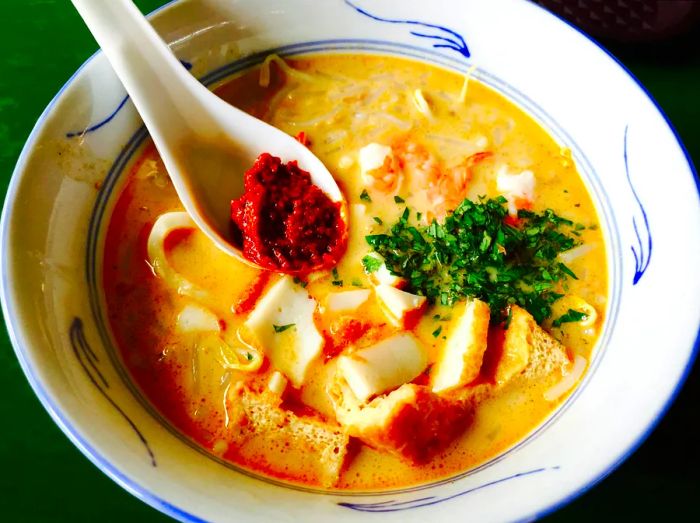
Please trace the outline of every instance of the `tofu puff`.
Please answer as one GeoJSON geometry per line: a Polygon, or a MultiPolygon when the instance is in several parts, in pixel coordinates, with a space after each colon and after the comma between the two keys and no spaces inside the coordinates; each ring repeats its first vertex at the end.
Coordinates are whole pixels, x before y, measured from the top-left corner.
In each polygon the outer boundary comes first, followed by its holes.
{"type": "Polygon", "coordinates": [[[604,240],[593,204],[567,150],[555,142],[535,121],[497,93],[473,79],[429,65],[386,56],[332,54],[284,60],[271,56],[262,65],[222,82],[216,90],[220,97],[304,141],[332,172],[347,197],[348,250],[333,270],[293,276],[264,272],[229,258],[197,230],[183,210],[153,144],[146,144],[128,174],[113,208],[105,238],[103,283],[107,314],[126,370],[142,393],[178,431],[220,458],[255,473],[309,487],[346,490],[397,488],[439,480],[473,468],[513,446],[546,419],[576,386],[586,369],[605,318],[608,291],[604,240]],[[528,248],[541,265],[512,268],[526,257],[528,248]]]}

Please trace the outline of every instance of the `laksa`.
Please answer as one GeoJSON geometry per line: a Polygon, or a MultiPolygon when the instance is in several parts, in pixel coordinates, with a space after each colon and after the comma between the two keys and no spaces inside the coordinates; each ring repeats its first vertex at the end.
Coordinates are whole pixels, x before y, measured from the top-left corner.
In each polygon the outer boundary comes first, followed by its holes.
{"type": "Polygon", "coordinates": [[[230,79],[215,90],[223,99],[287,132],[312,150],[330,170],[345,195],[346,205],[331,202],[296,164],[263,154],[245,175],[245,193],[231,202],[231,236],[257,268],[227,256],[198,230],[183,209],[154,147],[146,144],[114,206],[105,241],[103,281],[109,320],[125,365],[144,396],[177,430],[215,455],[249,471],[300,485],[326,489],[371,490],[411,486],[456,475],[497,456],[525,437],[556,409],[583,377],[603,323],[608,291],[604,240],[595,208],[568,150],[562,148],[531,117],[475,79],[422,63],[384,56],[332,54],[285,60],[270,55],[261,66],[230,79]]]}

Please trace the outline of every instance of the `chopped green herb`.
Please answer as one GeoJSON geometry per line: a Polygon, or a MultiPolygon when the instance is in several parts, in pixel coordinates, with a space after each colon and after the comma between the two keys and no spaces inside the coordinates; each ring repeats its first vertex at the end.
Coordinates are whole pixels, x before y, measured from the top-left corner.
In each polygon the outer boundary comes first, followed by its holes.
{"type": "Polygon", "coordinates": [[[292,324],[282,325],[274,325],[273,323],[273,328],[275,333],[280,333],[285,331],[292,327],[296,326],[293,322],[292,324]]]}
{"type": "Polygon", "coordinates": [[[339,278],[339,274],[337,268],[333,268],[331,272],[333,277],[332,285],[337,286],[343,286],[343,281],[339,278]]]}
{"type": "Polygon", "coordinates": [[[248,361],[252,361],[254,357],[253,356],[251,353],[247,352],[246,353],[246,360],[248,361]]]}
{"type": "Polygon", "coordinates": [[[553,321],[552,325],[555,327],[560,327],[562,324],[567,323],[578,322],[582,320],[587,318],[587,314],[583,312],[571,309],[567,309],[569,310],[561,316],[553,321]]]}
{"type": "Polygon", "coordinates": [[[397,195],[394,196],[394,200],[397,204],[401,203],[403,203],[406,201],[403,198],[397,195]]]}
{"type": "Polygon", "coordinates": [[[506,330],[509,329],[512,318],[512,308],[508,308],[508,313],[505,322],[504,327],[506,330]]]}
{"type": "Polygon", "coordinates": [[[360,197],[360,200],[368,202],[372,202],[371,198],[368,193],[366,189],[364,189],[361,193],[359,197],[360,197]]]}
{"type": "Polygon", "coordinates": [[[357,287],[363,287],[363,284],[359,279],[355,278],[351,281],[351,285],[357,287]]]}
{"type": "Polygon", "coordinates": [[[432,336],[436,338],[439,336],[442,330],[442,326],[439,326],[436,330],[432,332],[432,336]]]}
{"type": "Polygon", "coordinates": [[[381,260],[374,256],[367,255],[362,258],[362,264],[366,273],[370,274],[377,271],[383,264],[382,260],[381,260]]]}
{"type": "Polygon", "coordinates": [[[578,278],[573,271],[564,264],[562,263],[557,264],[559,265],[560,270],[566,274],[570,277],[574,279],[578,279],[578,278]]]}
{"type": "Polygon", "coordinates": [[[377,224],[382,225],[383,225],[383,220],[382,222],[381,218],[375,216],[373,219],[377,224]]]}
{"type": "Polygon", "coordinates": [[[299,285],[303,288],[307,288],[305,287],[309,284],[307,282],[302,280],[298,277],[294,277],[293,279],[294,283],[298,284],[299,285]]]}
{"type": "MultiPolygon", "coordinates": [[[[407,207],[398,222],[391,226],[387,233],[367,236],[365,241],[384,259],[388,269],[408,282],[411,291],[443,305],[451,305],[456,301],[474,296],[487,302],[491,308],[493,322],[503,321],[509,305],[517,304],[530,312],[538,323],[551,316],[551,304],[561,296],[557,292],[568,278],[576,278],[575,273],[557,259],[557,255],[580,244],[571,234],[575,229],[575,222],[559,216],[549,209],[542,212],[523,210],[518,211],[519,225],[514,226],[505,222],[508,212],[505,197],[487,199],[481,196],[478,201],[465,200],[441,222],[434,220],[426,226],[413,224],[407,207]]],[[[372,272],[381,266],[381,261],[366,255],[362,262],[367,272],[372,272]]]]}

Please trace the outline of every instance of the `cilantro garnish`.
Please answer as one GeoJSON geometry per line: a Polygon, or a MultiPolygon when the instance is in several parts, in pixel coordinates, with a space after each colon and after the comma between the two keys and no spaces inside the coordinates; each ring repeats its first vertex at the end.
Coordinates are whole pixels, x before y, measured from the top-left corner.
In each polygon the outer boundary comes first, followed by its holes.
{"type": "Polygon", "coordinates": [[[381,266],[383,262],[379,259],[371,255],[367,255],[362,258],[362,264],[366,273],[370,274],[377,271],[381,266]]]}
{"type": "Polygon", "coordinates": [[[274,325],[273,323],[273,328],[275,333],[280,333],[285,331],[292,327],[296,325],[293,323],[289,324],[283,325],[274,325]]]}
{"type": "Polygon", "coordinates": [[[383,225],[383,220],[381,220],[381,218],[375,216],[373,219],[377,224],[382,225],[383,225]]]}
{"type": "Polygon", "coordinates": [[[400,204],[400,203],[404,203],[406,201],[403,198],[397,195],[395,195],[394,198],[395,203],[400,204]]]}
{"type": "Polygon", "coordinates": [[[371,198],[368,193],[366,189],[365,190],[364,188],[359,197],[361,201],[372,202],[371,198]]]}
{"type": "Polygon", "coordinates": [[[436,330],[432,332],[432,336],[436,338],[439,336],[442,330],[442,326],[439,326],[436,330]]]}
{"type": "Polygon", "coordinates": [[[587,318],[587,314],[583,312],[571,309],[567,309],[569,310],[561,316],[553,321],[552,325],[555,327],[560,327],[563,323],[567,323],[578,322],[582,320],[587,318]]]}
{"type": "MultiPolygon", "coordinates": [[[[406,279],[412,292],[425,296],[432,302],[448,305],[465,298],[476,297],[488,303],[491,308],[493,321],[503,321],[508,307],[516,303],[530,312],[539,324],[551,314],[551,304],[560,297],[558,283],[576,275],[556,257],[580,243],[569,234],[574,228],[574,222],[556,215],[550,208],[541,213],[525,210],[518,211],[518,225],[512,225],[506,221],[508,214],[505,197],[493,199],[465,200],[440,223],[434,220],[428,226],[412,225],[408,208],[387,233],[367,236],[365,241],[383,258],[388,270],[406,279]]],[[[368,263],[375,271],[382,264],[375,258],[367,255],[362,261],[368,273],[368,263]]]]}

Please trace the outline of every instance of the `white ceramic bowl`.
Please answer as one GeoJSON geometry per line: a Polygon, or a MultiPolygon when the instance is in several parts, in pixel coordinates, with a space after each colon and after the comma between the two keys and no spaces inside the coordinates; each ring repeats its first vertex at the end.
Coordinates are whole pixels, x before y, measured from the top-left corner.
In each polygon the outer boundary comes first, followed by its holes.
{"type": "Polygon", "coordinates": [[[526,109],[571,150],[598,207],[607,240],[610,277],[610,299],[605,328],[585,380],[563,406],[523,441],[493,460],[445,482],[387,493],[348,494],[312,492],[262,480],[215,459],[179,437],[138,395],[118,362],[104,316],[99,280],[104,225],[124,171],[146,132],[104,57],[98,52],[73,76],[44,112],[27,142],[13,177],[2,218],[2,305],[17,355],[35,392],[58,425],[89,459],[130,492],[162,511],[185,521],[440,521],[468,516],[471,521],[507,521],[534,518],[563,504],[606,475],[640,444],[669,404],[692,364],[700,314],[700,208],[690,160],[666,119],[636,80],[598,45],[537,6],[521,0],[403,0],[192,0],[176,2],[154,14],[153,24],[198,77],[209,84],[258,61],[272,48],[282,55],[353,50],[407,56],[463,71],[476,64],[476,76],[526,109]]]}

